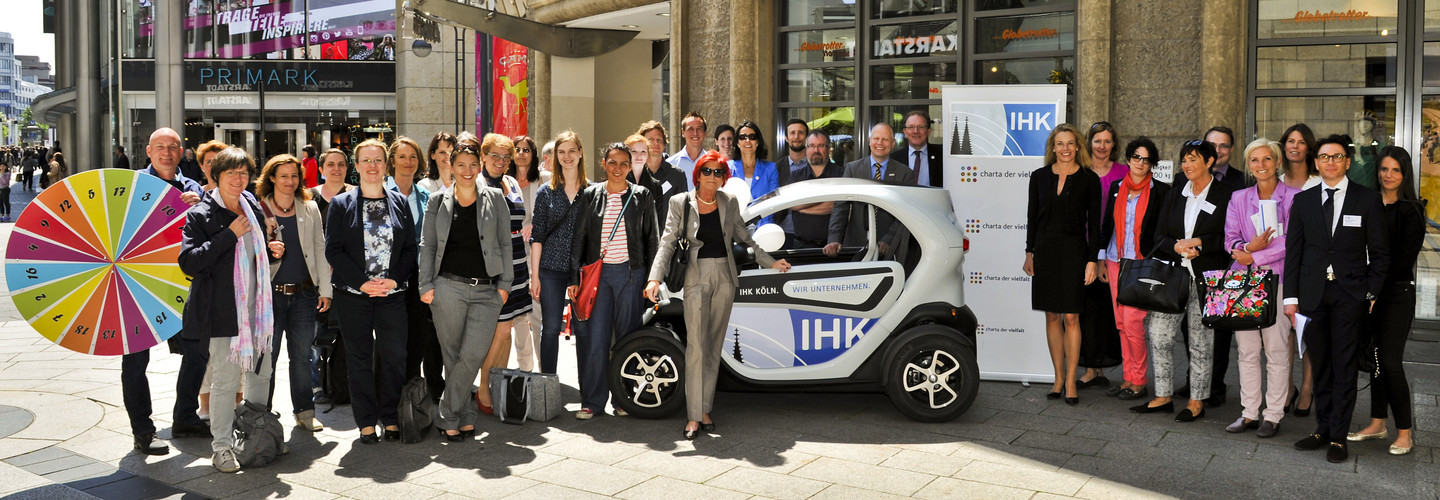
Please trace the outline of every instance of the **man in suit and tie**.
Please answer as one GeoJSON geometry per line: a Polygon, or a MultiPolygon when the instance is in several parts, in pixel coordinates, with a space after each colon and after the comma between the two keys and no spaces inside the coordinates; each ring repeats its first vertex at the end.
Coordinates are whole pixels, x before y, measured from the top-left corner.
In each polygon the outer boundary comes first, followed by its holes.
{"type": "Polygon", "coordinates": [[[1317,142],[1316,159],[1323,183],[1297,195],[1292,206],[1286,244],[1286,270],[1283,287],[1285,314],[1293,319],[1297,312],[1311,319],[1303,331],[1303,341],[1312,365],[1317,425],[1314,432],[1294,445],[1299,450],[1315,450],[1328,445],[1327,460],[1335,464],[1347,461],[1346,438],[1355,404],[1358,346],[1366,316],[1383,285],[1389,262],[1385,219],[1379,193],[1349,180],[1346,176],[1353,151],[1348,140],[1334,134],[1317,142]]]}
{"type": "Polygon", "coordinates": [[[943,149],[941,145],[928,143],[931,131],[931,119],[925,111],[917,110],[909,112],[905,117],[903,133],[906,140],[906,147],[898,148],[891,154],[891,159],[906,165],[915,175],[915,184],[926,186],[943,187],[943,149]]]}
{"type": "MultiPolygon", "coordinates": [[[[894,130],[887,122],[874,125],[870,130],[868,142],[870,155],[846,164],[845,177],[861,179],[870,179],[890,184],[915,185],[914,174],[907,166],[890,158],[890,154],[894,144],[894,130]]],[[[852,211],[852,202],[836,202],[831,214],[828,239],[823,251],[827,256],[837,255],[843,246],[862,246],[867,244],[867,216],[864,210],[852,211]]],[[[877,238],[880,255],[888,255],[898,236],[893,216],[881,210],[876,213],[876,226],[887,229],[885,234],[877,238]]]]}

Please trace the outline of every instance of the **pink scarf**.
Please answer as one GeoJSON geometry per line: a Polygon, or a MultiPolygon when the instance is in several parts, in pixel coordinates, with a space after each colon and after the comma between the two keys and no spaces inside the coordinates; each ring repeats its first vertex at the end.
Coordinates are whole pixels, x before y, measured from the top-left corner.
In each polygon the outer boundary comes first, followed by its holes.
{"type": "MultiPolygon", "coordinates": [[[[255,360],[271,350],[274,317],[271,280],[268,272],[267,247],[261,228],[265,227],[243,197],[238,201],[253,230],[236,239],[233,279],[235,308],[237,312],[237,336],[233,338],[228,361],[238,364],[248,370],[260,371],[255,360]],[[249,238],[255,249],[254,259],[245,259],[245,238],[249,238]],[[246,277],[254,275],[257,282],[254,289],[246,281],[246,277]],[[254,311],[247,311],[246,307],[254,294],[254,311]],[[252,314],[259,321],[251,322],[252,314]]],[[[217,189],[210,192],[211,196],[223,205],[217,189]]]]}

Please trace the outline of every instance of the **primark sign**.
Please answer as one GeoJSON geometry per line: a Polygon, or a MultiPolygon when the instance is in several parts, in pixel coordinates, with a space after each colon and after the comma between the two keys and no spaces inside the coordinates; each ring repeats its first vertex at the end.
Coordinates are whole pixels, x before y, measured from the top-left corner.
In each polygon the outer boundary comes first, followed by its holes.
{"type": "MultiPolygon", "coordinates": [[[[213,92],[258,92],[262,88],[268,92],[300,92],[393,93],[395,89],[395,64],[390,62],[361,62],[225,60],[188,60],[183,65],[185,91],[213,92]]],[[[122,68],[124,91],[154,91],[154,62],[146,60],[124,61],[122,68]]]]}

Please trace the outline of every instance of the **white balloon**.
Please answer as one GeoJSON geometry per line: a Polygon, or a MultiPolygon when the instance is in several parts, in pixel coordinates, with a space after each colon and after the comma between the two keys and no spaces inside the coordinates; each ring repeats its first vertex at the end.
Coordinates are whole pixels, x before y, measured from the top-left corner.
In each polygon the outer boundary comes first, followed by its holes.
{"type": "Polygon", "coordinates": [[[783,230],[779,225],[772,223],[768,223],[757,228],[752,237],[758,246],[768,253],[778,251],[784,244],[786,236],[783,230]]]}
{"type": "Polygon", "coordinates": [[[721,189],[723,191],[735,198],[738,204],[742,209],[750,204],[752,200],[752,196],[750,191],[750,187],[746,181],[737,177],[731,177],[721,189]]]}

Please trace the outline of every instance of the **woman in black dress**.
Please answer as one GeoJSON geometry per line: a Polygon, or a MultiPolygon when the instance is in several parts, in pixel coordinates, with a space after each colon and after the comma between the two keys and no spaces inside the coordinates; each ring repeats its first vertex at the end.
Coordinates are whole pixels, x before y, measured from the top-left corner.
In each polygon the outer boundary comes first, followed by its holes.
{"type": "Polygon", "coordinates": [[[1412,433],[1414,421],[1410,390],[1402,364],[1404,350],[1416,313],[1415,266],[1426,233],[1424,205],[1417,197],[1410,169],[1412,158],[1405,149],[1394,146],[1388,146],[1381,150],[1376,179],[1383,201],[1389,236],[1390,263],[1385,284],[1375,302],[1369,317],[1369,329],[1373,338],[1375,350],[1361,349],[1360,356],[1373,357],[1378,373],[1372,373],[1372,390],[1371,421],[1368,426],[1347,436],[1347,441],[1384,440],[1387,436],[1386,420],[1388,410],[1393,410],[1397,429],[1396,438],[1388,451],[1392,455],[1407,455],[1413,447],[1412,433]]]}
{"type": "Polygon", "coordinates": [[[1094,257],[1100,250],[1100,179],[1086,167],[1088,160],[1080,141],[1081,134],[1070,124],[1060,124],[1051,133],[1046,144],[1045,167],[1035,170],[1030,176],[1027,218],[1026,257],[1023,270],[1032,277],[1032,309],[1045,311],[1047,340],[1055,372],[1055,383],[1047,397],[1054,400],[1063,396],[1068,405],[1078,404],[1076,373],[1080,353],[1081,333],[1079,317],[1085,306],[1084,287],[1095,281],[1097,273],[1094,257]]]}

